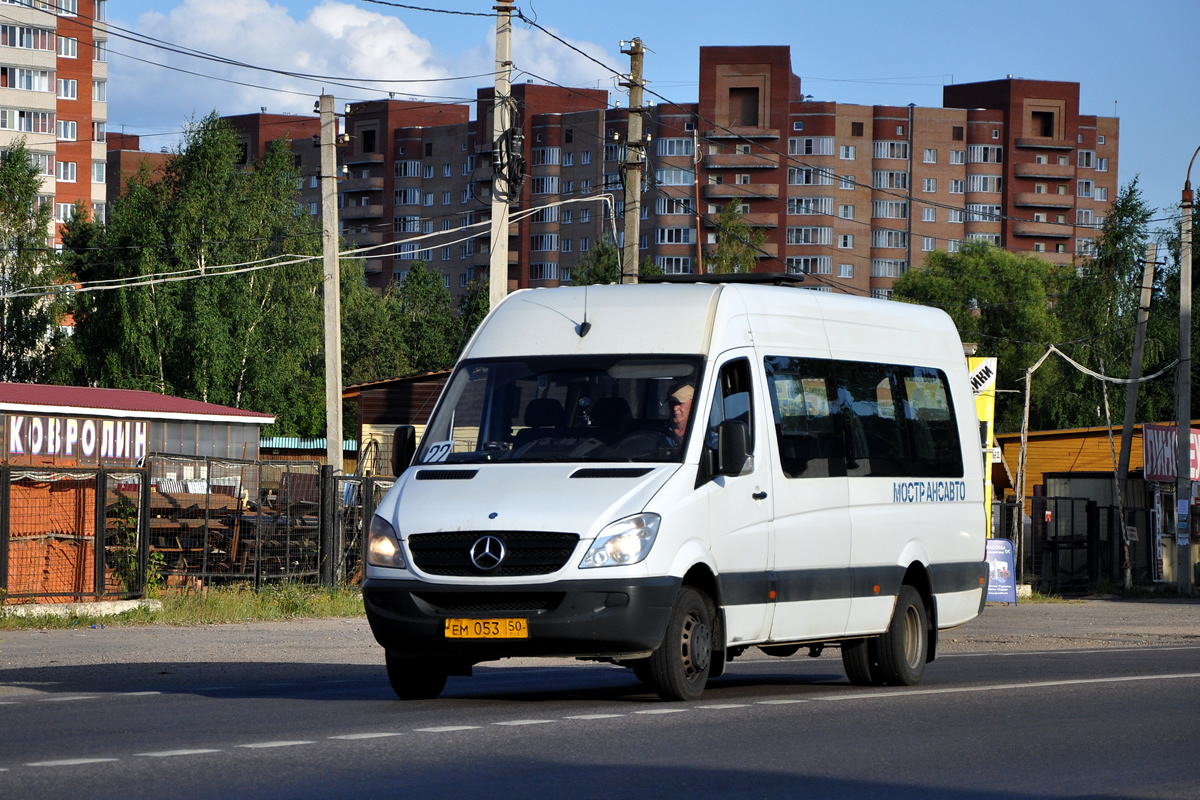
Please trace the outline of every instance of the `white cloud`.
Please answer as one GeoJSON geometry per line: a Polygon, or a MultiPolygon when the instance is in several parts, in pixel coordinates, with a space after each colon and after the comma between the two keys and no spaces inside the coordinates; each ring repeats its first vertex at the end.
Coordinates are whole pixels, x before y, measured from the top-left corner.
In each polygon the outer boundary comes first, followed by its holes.
{"type": "MultiPolygon", "coordinates": [[[[116,21],[112,23],[174,44],[242,62],[287,72],[331,76],[321,81],[219,64],[134,44],[112,31],[110,42],[109,130],[144,134],[154,130],[178,130],[186,119],[216,110],[223,115],[250,113],[264,107],[273,112],[311,113],[315,97],[324,89],[342,102],[378,98],[394,91],[397,97],[434,96],[471,102],[478,88],[490,84],[490,77],[430,83],[373,83],[385,79],[419,80],[490,74],[494,66],[494,24],[486,19],[439,18],[439,39],[464,47],[459,53],[440,50],[428,39],[416,34],[401,18],[335,0],[324,0],[304,13],[262,0],[184,0],[168,10],[145,13],[134,22],[116,21]],[[191,75],[146,64],[123,56],[127,55],[201,74],[191,75]],[[211,79],[221,78],[250,86],[211,79]]],[[[530,77],[565,85],[613,89],[612,74],[537,30],[526,28],[516,21],[514,28],[515,81],[530,77]]],[[[603,63],[617,64],[599,45],[563,38],[603,63]]],[[[144,141],[147,150],[169,142],[164,138],[144,141]]]]}

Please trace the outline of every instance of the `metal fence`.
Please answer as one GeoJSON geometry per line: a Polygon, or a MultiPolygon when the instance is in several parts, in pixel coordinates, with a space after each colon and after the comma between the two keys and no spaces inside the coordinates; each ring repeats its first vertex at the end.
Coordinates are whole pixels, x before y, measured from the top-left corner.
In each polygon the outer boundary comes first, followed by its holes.
{"type": "Polygon", "coordinates": [[[270,463],[152,455],[143,469],[115,471],[74,469],[44,470],[0,468],[0,602],[66,602],[85,599],[116,599],[143,595],[149,582],[175,587],[219,583],[242,583],[257,586],[270,582],[299,581],[328,585],[355,582],[360,578],[362,541],[373,510],[395,479],[333,475],[330,469],[306,462],[270,463]]]}

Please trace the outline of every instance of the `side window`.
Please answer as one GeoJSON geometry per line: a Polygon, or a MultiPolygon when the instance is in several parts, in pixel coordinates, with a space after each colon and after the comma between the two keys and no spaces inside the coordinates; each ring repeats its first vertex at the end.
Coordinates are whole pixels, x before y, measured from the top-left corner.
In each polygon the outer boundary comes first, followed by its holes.
{"type": "Polygon", "coordinates": [[[949,396],[945,375],[939,370],[917,367],[907,368],[903,380],[904,399],[903,404],[905,420],[909,435],[913,476],[936,478],[960,477],[964,474],[959,436],[953,408],[949,396]]]}
{"type": "Polygon", "coordinates": [[[769,356],[764,359],[767,382],[780,454],[780,465],[784,475],[790,478],[804,478],[842,476],[847,474],[841,436],[833,410],[836,397],[832,375],[833,362],[810,359],[769,356]]]}
{"type": "Polygon", "coordinates": [[[909,475],[908,452],[902,423],[898,416],[894,388],[895,368],[889,365],[853,362],[836,362],[837,393],[836,410],[843,419],[847,474],[853,476],[897,477],[909,475]]]}
{"type": "Polygon", "coordinates": [[[748,438],[752,455],[754,446],[754,423],[752,411],[750,362],[746,359],[739,359],[725,364],[719,373],[710,410],[705,446],[714,454],[717,446],[717,429],[722,422],[728,420],[736,420],[745,422],[748,428],[748,438]]]}

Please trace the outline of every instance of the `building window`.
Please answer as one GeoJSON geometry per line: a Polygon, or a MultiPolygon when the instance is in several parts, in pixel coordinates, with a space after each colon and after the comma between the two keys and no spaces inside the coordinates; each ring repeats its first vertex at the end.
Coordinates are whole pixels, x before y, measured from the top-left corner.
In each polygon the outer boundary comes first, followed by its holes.
{"type": "Polygon", "coordinates": [[[968,163],[1002,163],[1003,159],[1003,146],[969,145],[968,150],[968,163]]]}
{"type": "Polygon", "coordinates": [[[1089,198],[1093,196],[1094,182],[1090,180],[1079,180],[1077,183],[1077,196],[1083,198],[1089,198]]]}
{"type": "Polygon", "coordinates": [[[907,160],[909,156],[909,146],[907,142],[903,141],[876,141],[874,144],[874,158],[879,159],[902,159],[907,160]]]}
{"type": "Polygon", "coordinates": [[[1098,135],[1097,140],[1098,145],[1103,145],[1106,143],[1106,139],[1105,135],[1100,134],[1102,135],[1098,135]]]}
{"type": "Polygon", "coordinates": [[[793,121],[793,132],[800,132],[804,130],[804,121],[793,121]]]}
{"type": "Polygon", "coordinates": [[[73,79],[57,79],[57,97],[60,99],[77,99],[78,93],[77,80],[73,79]]]}
{"type": "Polygon", "coordinates": [[[789,138],[789,155],[806,155],[819,156],[832,155],[834,151],[834,137],[803,137],[803,138],[789,138]]]}
{"type": "Polygon", "coordinates": [[[567,151],[563,153],[563,166],[574,166],[574,153],[571,151],[567,151]]]}
{"type": "Polygon", "coordinates": [[[559,235],[555,233],[547,233],[543,234],[533,234],[530,238],[530,252],[545,252],[558,251],[560,246],[559,235]]]}
{"type": "Polygon", "coordinates": [[[694,140],[690,137],[672,137],[659,139],[657,146],[657,154],[660,156],[694,156],[694,140]]]}
{"type": "Polygon", "coordinates": [[[965,190],[965,182],[960,179],[952,179],[948,181],[949,187],[949,194],[963,194],[965,190]]]}
{"type": "Polygon", "coordinates": [[[93,44],[93,60],[97,62],[107,62],[107,40],[96,40],[93,44]]]}
{"type": "Polygon", "coordinates": [[[995,175],[968,175],[966,190],[969,192],[1000,193],[1002,189],[1002,180],[1001,176],[995,175]]]}
{"type": "Polygon", "coordinates": [[[1094,187],[1094,195],[1093,199],[1098,202],[1107,202],[1109,198],[1109,189],[1106,187],[1094,187]]]}
{"type": "Polygon", "coordinates": [[[417,178],[421,176],[422,170],[422,165],[420,161],[416,160],[405,160],[394,162],[394,176],[397,178],[417,178]]]}
{"type": "Polygon", "coordinates": [[[452,191],[442,191],[441,202],[442,206],[449,206],[452,202],[452,191]]]}
{"type": "Polygon", "coordinates": [[[531,166],[556,165],[560,165],[561,155],[561,148],[557,147],[538,147],[531,150],[531,166]]]}
{"type": "MultiPolygon", "coordinates": [[[[948,223],[961,224],[964,222],[964,209],[948,209],[948,223]]],[[[995,208],[1000,209],[997,205],[995,208]]]]}
{"type": "Polygon", "coordinates": [[[423,175],[424,179],[432,179],[434,176],[434,166],[431,164],[424,166],[423,171],[423,175]]]}
{"type": "Polygon", "coordinates": [[[860,137],[864,136],[864,122],[851,122],[851,135],[855,137],[860,137]]]}
{"type": "Polygon", "coordinates": [[[660,227],[655,229],[655,236],[656,244],[691,244],[695,242],[695,229],[691,228],[682,228],[660,227]]]}
{"type": "Polygon", "coordinates": [[[581,224],[588,224],[590,221],[591,209],[585,208],[580,210],[580,220],[581,224]]]}
{"type": "Polygon", "coordinates": [[[536,262],[530,264],[530,280],[537,281],[554,280],[558,280],[559,276],[559,264],[550,262],[536,262]]]}
{"type": "Polygon", "coordinates": [[[691,274],[693,271],[691,258],[684,256],[656,256],[655,261],[656,265],[666,274],[691,274]]]}
{"type": "Polygon", "coordinates": [[[1109,158],[1106,157],[1096,158],[1096,166],[1095,168],[1097,172],[1109,172],[1109,158]]]}
{"type": "Polygon", "coordinates": [[[560,182],[558,176],[538,176],[531,179],[531,191],[533,195],[554,194],[559,193],[560,182]]]}
{"type": "Polygon", "coordinates": [[[905,219],[908,214],[908,205],[906,201],[890,200],[876,200],[872,202],[872,218],[900,219],[905,219]]]}
{"type": "Polygon", "coordinates": [[[887,300],[891,300],[894,290],[886,288],[872,288],[870,291],[870,295],[872,299],[887,300]]]}
{"type": "Polygon", "coordinates": [[[838,215],[840,219],[852,220],[855,218],[854,213],[854,205],[843,204],[838,206],[838,215]]]}
{"type": "Polygon", "coordinates": [[[937,150],[926,148],[924,151],[924,157],[923,159],[924,163],[937,163],[937,150]]]}
{"type": "Polygon", "coordinates": [[[77,174],[77,166],[75,162],[56,161],[56,179],[61,182],[76,182],[77,174]]]}
{"type": "Polygon", "coordinates": [[[833,207],[833,199],[829,197],[789,197],[787,203],[787,215],[832,215],[833,207]]]}
{"type": "Polygon", "coordinates": [[[903,171],[897,171],[877,170],[872,173],[873,179],[873,187],[877,189],[908,189],[908,173],[903,171]]]}
{"type": "Polygon", "coordinates": [[[856,154],[856,149],[854,145],[841,145],[839,152],[840,160],[855,160],[856,154]]]}
{"type": "Polygon", "coordinates": [[[907,234],[904,230],[882,229],[874,229],[872,232],[872,247],[879,248],[903,248],[907,247],[907,234]]]}
{"type": "Polygon", "coordinates": [[[952,141],[963,141],[965,137],[965,130],[963,126],[952,126],[952,141]]]}
{"type": "Polygon", "coordinates": [[[1080,168],[1094,168],[1095,164],[1095,152],[1090,150],[1079,150],[1077,154],[1077,166],[1080,168]]]}
{"type": "Polygon", "coordinates": [[[92,182],[95,183],[102,184],[106,182],[106,161],[94,161],[92,164],[92,182]]]}
{"type": "Polygon", "coordinates": [[[930,252],[936,250],[936,241],[935,237],[922,237],[922,252],[930,252]]]}
{"type": "Polygon", "coordinates": [[[690,215],[694,214],[692,201],[690,198],[669,196],[663,196],[656,199],[656,213],[660,215],[677,215],[679,214],[690,215]]]}
{"type": "Polygon", "coordinates": [[[841,175],[839,178],[838,187],[842,190],[852,190],[855,188],[856,182],[854,175],[841,175]]]}
{"type": "Polygon", "coordinates": [[[580,237],[580,252],[587,252],[590,248],[590,239],[587,237],[580,237]]]}
{"type": "Polygon", "coordinates": [[[838,265],[837,277],[844,279],[852,279],[854,276],[854,268],[853,264],[847,264],[843,263],[838,265]]]}
{"type": "Polygon", "coordinates": [[[788,185],[833,185],[833,173],[828,170],[811,167],[790,167],[788,171],[788,185]]]}
{"type": "Polygon", "coordinates": [[[923,192],[928,193],[935,193],[937,190],[937,182],[935,178],[923,178],[923,192]]]}
{"type": "Polygon", "coordinates": [[[882,278],[896,278],[907,271],[907,262],[901,259],[871,259],[871,277],[882,278]]]}
{"type": "Polygon", "coordinates": [[[785,261],[788,273],[799,274],[832,275],[832,258],[828,256],[807,256],[805,257],[790,257],[785,261]]]}
{"type": "Polygon", "coordinates": [[[56,222],[63,223],[69,222],[74,216],[74,203],[55,203],[54,218],[56,222]]]}
{"type": "Polygon", "coordinates": [[[673,167],[655,169],[655,180],[658,185],[666,185],[670,186],[683,185],[692,185],[695,179],[695,175],[694,171],[682,168],[673,167]]]}
{"type": "Polygon", "coordinates": [[[922,222],[936,222],[936,208],[932,207],[926,207],[922,209],[922,222]]]}
{"type": "Polygon", "coordinates": [[[838,243],[837,245],[839,249],[853,249],[854,245],[854,235],[842,234],[838,236],[838,243]]]}
{"type": "Polygon", "coordinates": [[[77,122],[59,119],[56,123],[56,138],[60,141],[77,141],[77,122]]]}
{"type": "Polygon", "coordinates": [[[77,58],[78,48],[78,39],[76,38],[59,35],[57,39],[57,55],[62,58],[77,58]]]}
{"type": "Polygon", "coordinates": [[[786,233],[788,245],[827,245],[832,244],[833,236],[833,227],[806,226],[804,227],[788,227],[786,233]]]}

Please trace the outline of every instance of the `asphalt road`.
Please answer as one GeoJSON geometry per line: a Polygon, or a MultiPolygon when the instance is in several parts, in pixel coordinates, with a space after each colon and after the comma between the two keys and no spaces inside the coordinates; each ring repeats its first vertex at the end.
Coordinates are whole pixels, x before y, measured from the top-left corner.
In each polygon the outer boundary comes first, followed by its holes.
{"type": "Polygon", "coordinates": [[[992,608],[978,621],[945,635],[943,652],[915,688],[861,688],[846,682],[836,649],[818,658],[741,658],[694,703],[660,703],[625,670],[606,665],[541,660],[478,666],[473,678],[453,678],[439,701],[396,702],[382,670],[382,655],[361,620],[324,620],[182,629],[118,628],[0,633],[0,797],[412,797],[840,797],[921,798],[1200,797],[1200,782],[1191,755],[1200,736],[1200,603],[1093,603],[992,608]]]}

